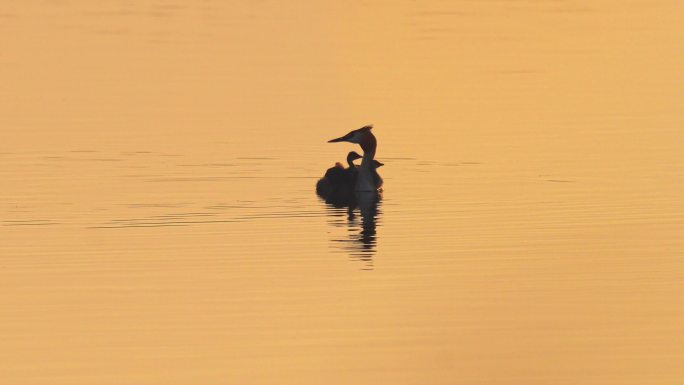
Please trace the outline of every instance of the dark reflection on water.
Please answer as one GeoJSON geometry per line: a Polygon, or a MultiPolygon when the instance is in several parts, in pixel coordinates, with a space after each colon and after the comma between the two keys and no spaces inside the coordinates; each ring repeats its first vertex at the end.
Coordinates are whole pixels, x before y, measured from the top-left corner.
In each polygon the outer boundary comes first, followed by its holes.
{"type": "Polygon", "coordinates": [[[349,227],[347,237],[332,240],[337,243],[349,254],[351,260],[363,262],[363,270],[373,270],[373,258],[377,250],[377,228],[382,214],[381,207],[382,194],[373,192],[358,192],[346,200],[326,201],[328,215],[334,219],[332,225],[349,227]],[[339,220],[341,216],[347,219],[339,220]]]}

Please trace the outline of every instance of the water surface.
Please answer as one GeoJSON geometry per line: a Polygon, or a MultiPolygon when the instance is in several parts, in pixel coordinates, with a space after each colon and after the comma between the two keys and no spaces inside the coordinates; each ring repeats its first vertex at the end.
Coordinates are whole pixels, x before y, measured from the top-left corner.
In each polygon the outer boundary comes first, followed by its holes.
{"type": "Polygon", "coordinates": [[[684,376],[684,265],[683,140],[684,5],[680,2],[466,1],[320,3],[185,1],[32,1],[0,5],[0,179],[0,379],[6,384],[177,384],[200,383],[271,384],[679,384],[684,376]],[[385,187],[382,199],[353,208],[329,206],[313,193],[317,178],[355,146],[325,141],[374,122],[385,187]]]}

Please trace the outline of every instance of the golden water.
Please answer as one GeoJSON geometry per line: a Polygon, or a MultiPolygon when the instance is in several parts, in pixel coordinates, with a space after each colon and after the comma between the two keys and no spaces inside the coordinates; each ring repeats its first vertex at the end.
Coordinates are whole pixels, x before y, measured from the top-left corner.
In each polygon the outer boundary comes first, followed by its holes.
{"type": "Polygon", "coordinates": [[[684,23],[683,1],[507,1],[285,2],[28,0],[0,5],[0,384],[23,384],[540,384],[681,384],[684,379],[684,151],[684,23]],[[313,194],[317,178],[355,146],[325,141],[374,122],[385,187],[382,201],[351,211],[326,205],[313,194]]]}

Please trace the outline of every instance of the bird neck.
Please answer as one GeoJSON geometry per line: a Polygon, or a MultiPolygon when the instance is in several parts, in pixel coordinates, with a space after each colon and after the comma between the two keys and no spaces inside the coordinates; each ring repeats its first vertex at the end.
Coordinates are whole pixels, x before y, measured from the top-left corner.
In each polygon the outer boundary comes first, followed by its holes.
{"type": "Polygon", "coordinates": [[[364,152],[356,184],[356,191],[377,191],[377,187],[375,182],[374,175],[376,174],[375,169],[374,156],[375,156],[377,144],[374,136],[369,133],[368,139],[365,138],[360,144],[364,152]]]}
{"type": "Polygon", "coordinates": [[[366,161],[367,157],[370,157],[370,160],[374,159],[377,147],[377,142],[375,136],[371,132],[367,132],[359,143],[364,153],[363,156],[363,160],[366,161]]]}
{"type": "Polygon", "coordinates": [[[361,165],[362,168],[374,169],[375,168],[374,159],[375,152],[370,152],[364,151],[364,154],[362,158],[361,165]]]}
{"type": "Polygon", "coordinates": [[[347,159],[348,167],[353,169],[354,167],[355,169],[355,166],[353,162],[353,160],[351,156],[348,156],[347,159]]]}

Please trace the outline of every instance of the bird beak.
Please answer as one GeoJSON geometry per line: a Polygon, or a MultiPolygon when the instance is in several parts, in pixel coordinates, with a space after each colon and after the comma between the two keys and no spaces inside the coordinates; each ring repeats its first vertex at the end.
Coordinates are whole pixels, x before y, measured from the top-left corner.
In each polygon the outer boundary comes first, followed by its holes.
{"type": "Polygon", "coordinates": [[[330,143],[340,142],[344,142],[359,143],[359,130],[354,130],[341,137],[327,141],[330,143]]]}

